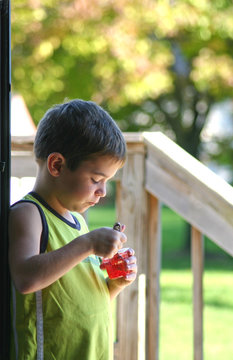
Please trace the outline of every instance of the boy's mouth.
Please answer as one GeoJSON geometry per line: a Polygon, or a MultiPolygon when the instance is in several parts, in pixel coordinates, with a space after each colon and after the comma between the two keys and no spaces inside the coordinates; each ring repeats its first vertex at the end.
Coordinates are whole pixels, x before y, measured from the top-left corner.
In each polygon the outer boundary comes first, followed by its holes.
{"type": "Polygon", "coordinates": [[[98,202],[99,201],[95,202],[89,202],[88,204],[91,206],[93,206],[97,204],[98,202]]]}

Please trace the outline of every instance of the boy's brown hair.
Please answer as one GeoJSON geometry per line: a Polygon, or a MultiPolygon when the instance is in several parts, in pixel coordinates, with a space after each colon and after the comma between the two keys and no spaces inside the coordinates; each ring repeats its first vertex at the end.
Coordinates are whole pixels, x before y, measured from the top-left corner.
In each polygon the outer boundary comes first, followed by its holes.
{"type": "Polygon", "coordinates": [[[111,156],[118,161],[124,163],[126,154],[126,146],[125,141],[120,129],[108,113],[104,109],[93,102],[76,99],[65,103],[57,105],[48,110],[39,123],[34,144],[34,151],[37,159],[46,160],[49,155],[54,152],[60,152],[66,159],[68,168],[73,171],[77,168],[82,161],[93,159],[98,156],[107,155],[111,156]]]}

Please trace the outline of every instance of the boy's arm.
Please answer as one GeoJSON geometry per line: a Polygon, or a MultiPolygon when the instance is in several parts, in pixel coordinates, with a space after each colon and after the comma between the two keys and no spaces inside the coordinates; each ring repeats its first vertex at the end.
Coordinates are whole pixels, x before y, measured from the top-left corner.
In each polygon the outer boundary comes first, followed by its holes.
{"type": "Polygon", "coordinates": [[[12,279],[18,291],[25,294],[39,290],[47,287],[66,273],[84,259],[91,254],[95,254],[99,256],[113,256],[126,240],[125,236],[119,236],[119,233],[109,228],[102,228],[78,237],[62,248],[44,254],[40,254],[40,242],[42,230],[42,221],[38,210],[35,205],[28,203],[20,203],[13,207],[10,212],[9,221],[9,262],[12,279]]]}

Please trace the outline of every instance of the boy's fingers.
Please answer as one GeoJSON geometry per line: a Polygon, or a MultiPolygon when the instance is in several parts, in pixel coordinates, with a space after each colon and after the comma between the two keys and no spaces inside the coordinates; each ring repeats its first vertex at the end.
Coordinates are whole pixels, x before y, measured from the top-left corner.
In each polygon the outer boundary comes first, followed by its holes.
{"type": "Polygon", "coordinates": [[[135,280],[136,276],[136,272],[132,272],[128,274],[124,277],[126,279],[124,280],[131,281],[135,280]]]}
{"type": "Polygon", "coordinates": [[[123,223],[121,226],[121,232],[125,232],[124,231],[126,227],[123,223]]]}
{"type": "MultiPolygon", "coordinates": [[[[129,258],[133,257],[135,253],[135,252],[132,248],[128,248],[128,250],[130,253],[130,257],[129,258]]],[[[135,257],[135,259],[136,259],[136,258],[135,257]]]]}
{"type": "Polygon", "coordinates": [[[136,264],[137,262],[137,258],[135,256],[131,256],[126,259],[125,260],[128,265],[132,264],[136,264]]]}
{"type": "Polygon", "coordinates": [[[132,272],[136,273],[137,271],[137,267],[135,263],[131,264],[130,263],[127,267],[127,270],[131,270],[129,271],[132,272]]]}
{"type": "Polygon", "coordinates": [[[120,232],[121,236],[120,239],[122,243],[125,243],[127,240],[127,238],[125,234],[121,233],[120,232]]]}

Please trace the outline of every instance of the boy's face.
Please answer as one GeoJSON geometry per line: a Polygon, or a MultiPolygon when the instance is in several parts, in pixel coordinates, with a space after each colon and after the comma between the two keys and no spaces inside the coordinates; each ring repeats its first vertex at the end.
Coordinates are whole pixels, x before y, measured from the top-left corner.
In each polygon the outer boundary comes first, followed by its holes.
{"type": "Polygon", "coordinates": [[[65,164],[59,178],[59,200],[62,207],[71,211],[76,211],[82,213],[90,207],[93,206],[99,202],[100,198],[106,196],[106,184],[108,180],[112,178],[121,166],[121,163],[108,156],[102,156],[94,160],[83,161],[78,168],[74,171],[69,170],[65,164]]]}

